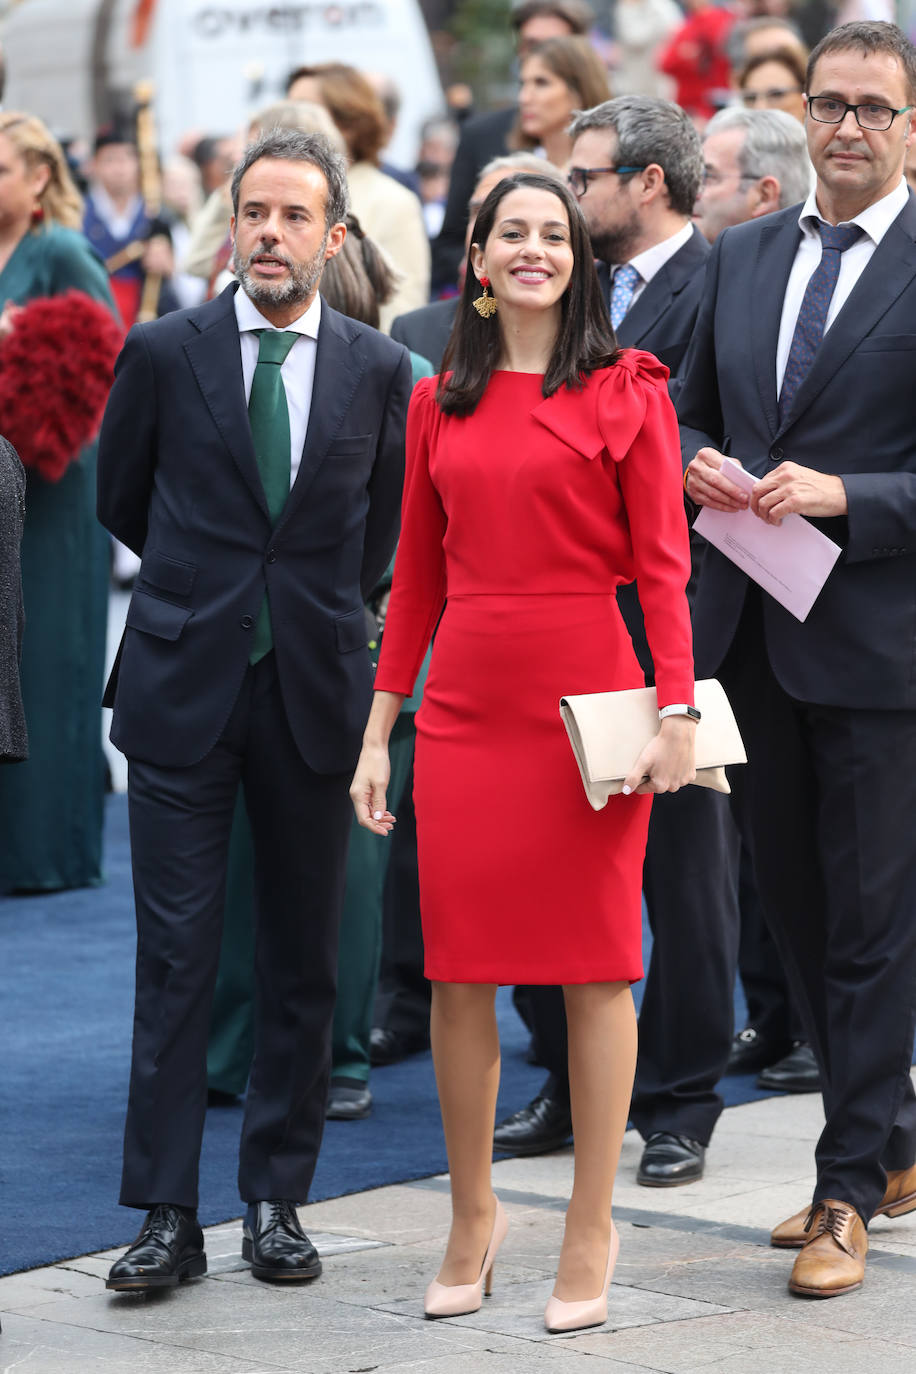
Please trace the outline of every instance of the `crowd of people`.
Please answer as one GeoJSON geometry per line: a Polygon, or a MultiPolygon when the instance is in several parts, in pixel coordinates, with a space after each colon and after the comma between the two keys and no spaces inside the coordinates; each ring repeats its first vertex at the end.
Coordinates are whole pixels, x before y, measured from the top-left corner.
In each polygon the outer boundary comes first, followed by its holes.
{"type": "Polygon", "coordinates": [[[239,1176],[246,1258],[262,1280],[314,1279],[322,1265],[300,1222],[327,1117],[357,1122],[371,1113],[370,1070],[432,1047],[449,1161],[454,1218],[443,1262],[424,1299],[430,1318],[479,1307],[508,1223],[489,1181],[493,1149],[530,1155],[575,1143],[575,1177],[547,1329],[601,1324],[618,1248],[611,1196],[626,1121],[644,1137],[638,1183],[673,1188],[702,1178],[728,1072],[758,1072],[763,1086],[824,1096],[813,1199],[772,1231],[772,1245],[797,1250],[788,1285],[796,1296],[837,1297],[863,1283],[870,1218],[916,1210],[916,1098],[909,1073],[916,1027],[916,858],[908,821],[914,747],[916,468],[901,392],[914,342],[916,49],[893,23],[862,20],[801,31],[780,3],[739,9],[698,0],[619,0],[611,70],[582,0],[525,0],[510,14],[518,58],[518,103],[493,112],[430,119],[413,169],[385,163],[399,98],[390,81],[339,62],[302,65],[238,140],[193,134],[158,169],[129,128],[102,128],[84,157],[61,147],[35,113],[0,112],[0,432],[0,466],[0,756],[0,891],[37,892],[99,884],[105,771],[99,733],[109,573],[131,593],[124,635],[106,690],[114,743],[126,756],[138,946],[136,1001],[121,1201],[147,1213],[139,1236],[107,1278],[113,1291],[147,1291],[206,1273],[196,1174],[206,1109],[244,1100],[239,1176]],[[775,524],[804,515],[840,546],[837,564],[803,623],[688,526],[701,508],[775,524]],[[604,810],[590,809],[556,709],[560,696],[654,686],[659,727],[604,810]],[[722,681],[747,744],[748,766],[731,770],[732,797],[694,785],[695,677],[722,681]],[[534,1100],[496,1122],[499,1057],[493,994],[508,983],[548,1078],[534,1100]],[[637,1038],[630,984],[642,978],[642,901],[653,935],[637,1038]],[[749,1021],[734,1033],[735,975],[745,986],[749,1021]],[[22,422],[40,387],[54,424],[22,422]],[[750,495],[728,477],[727,456],[757,479],[750,495]],[[81,343],[65,355],[48,342],[64,330],[81,343]]]}

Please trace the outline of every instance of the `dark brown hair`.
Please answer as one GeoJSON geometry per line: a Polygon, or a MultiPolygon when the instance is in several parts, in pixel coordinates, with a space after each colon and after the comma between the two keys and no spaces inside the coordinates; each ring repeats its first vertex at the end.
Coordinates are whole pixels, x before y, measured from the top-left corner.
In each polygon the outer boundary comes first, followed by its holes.
{"type": "Polygon", "coordinates": [[[513,8],[510,18],[511,26],[516,33],[533,18],[544,16],[556,17],[569,25],[571,33],[586,34],[595,22],[595,15],[589,5],[582,0],[524,0],[513,8]]]}
{"type": "MultiPolygon", "coordinates": [[[[522,66],[533,59],[538,59],[554,75],[563,81],[572,94],[577,110],[587,110],[609,100],[610,92],[607,70],[589,40],[576,36],[550,38],[532,48],[525,56],[522,66]]],[[[517,122],[508,141],[512,147],[523,149],[537,146],[538,140],[525,135],[517,122]]]]}
{"type": "Polygon", "coordinates": [[[748,77],[761,66],[773,62],[780,64],[789,71],[800,90],[805,91],[807,84],[807,76],[805,64],[802,56],[798,50],[785,47],[780,47],[754,55],[745,64],[738,78],[739,89],[743,89],[748,77]]]}
{"type": "Polygon", "coordinates": [[[349,213],[346,218],[347,234],[342,249],[325,264],[320,283],[320,292],[324,300],[334,309],[347,316],[375,328],[379,328],[379,307],[389,300],[397,286],[398,275],[376,243],[364,233],[356,217],[349,213]]]}
{"type": "MultiPolygon", "coordinates": [[[[512,191],[529,188],[548,192],[559,200],[567,211],[573,260],[571,279],[561,300],[561,322],[541,390],[546,399],[562,386],[581,388],[585,374],[613,364],[619,357],[616,342],[598,282],[587,226],[576,199],[564,184],[539,174],[521,173],[506,177],[487,195],[475,222],[472,241],[483,248],[492,233],[500,203],[512,191]]],[[[472,304],[482,288],[469,267],[466,273],[460,302],[442,363],[437,400],[444,413],[466,415],[474,411],[501,357],[501,338],[497,317],[483,320],[472,304]]]]}
{"type": "Polygon", "coordinates": [[[354,67],[338,62],[326,62],[299,67],[291,73],[287,83],[287,93],[300,78],[312,78],[318,82],[322,100],[346,142],[352,162],[366,161],[375,164],[390,132],[381,100],[366,77],[354,67]]]}
{"type": "Polygon", "coordinates": [[[806,93],[817,94],[811,86],[817,61],[826,54],[847,51],[858,48],[864,55],[884,53],[897,57],[903,67],[909,89],[909,100],[916,98],[916,49],[901,29],[895,24],[884,21],[857,21],[841,25],[829,31],[814,48],[809,56],[806,77],[806,93]]]}

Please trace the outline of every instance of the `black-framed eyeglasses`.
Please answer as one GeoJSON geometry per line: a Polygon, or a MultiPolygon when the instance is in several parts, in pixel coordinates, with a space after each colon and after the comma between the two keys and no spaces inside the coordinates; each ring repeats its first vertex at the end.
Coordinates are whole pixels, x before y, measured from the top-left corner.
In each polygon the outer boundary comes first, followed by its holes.
{"type": "Polygon", "coordinates": [[[752,108],[760,101],[769,100],[781,100],[787,97],[803,93],[803,86],[793,86],[784,88],[772,88],[765,91],[745,91],[741,93],[741,99],[744,106],[752,108]]]}
{"type": "Polygon", "coordinates": [[[590,180],[597,175],[606,174],[629,175],[645,170],[645,166],[627,165],[620,164],[601,167],[584,168],[580,167],[570,167],[567,177],[567,183],[577,197],[583,196],[586,192],[590,180]]]}
{"type": "Polygon", "coordinates": [[[740,173],[734,174],[730,172],[723,173],[705,166],[702,174],[701,181],[702,186],[721,184],[733,178],[739,183],[755,181],[761,179],[763,174],[755,173],[744,174],[740,173]]]}
{"type": "Polygon", "coordinates": [[[913,109],[912,104],[897,109],[872,102],[851,104],[830,96],[809,96],[807,98],[807,111],[815,121],[837,125],[842,123],[848,112],[852,111],[859,126],[864,129],[872,131],[888,131],[896,117],[913,109]]]}

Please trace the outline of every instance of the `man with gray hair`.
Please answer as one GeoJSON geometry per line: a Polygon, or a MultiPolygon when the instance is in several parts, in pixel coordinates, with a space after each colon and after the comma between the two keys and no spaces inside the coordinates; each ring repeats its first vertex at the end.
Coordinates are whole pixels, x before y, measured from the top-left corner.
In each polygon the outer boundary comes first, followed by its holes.
{"type": "MultiPolygon", "coordinates": [[[[734,944],[737,927],[737,835],[724,796],[693,787],[654,799],[642,882],[654,941],[640,1017],[640,1046],[631,1117],[646,1143],[636,1180],[646,1186],[674,1186],[698,1180],[704,1172],[705,1150],[724,1102],[715,1089],[731,1047],[734,944]]],[[[619,344],[653,352],[676,375],[687,349],[699,305],[709,246],[690,220],[702,173],[701,144],[692,123],[678,106],[656,97],[623,96],[578,115],[569,129],[574,141],[568,178],[585,214],[619,344]]],[[[571,1132],[565,1017],[560,988],[532,988],[530,1002],[535,1043],[550,1076],[536,1099],[496,1126],[495,1148],[531,1154],[561,1146],[571,1132]]],[[[618,589],[618,602],[648,683],[655,680],[635,584],[618,589]]]]}
{"type": "Polygon", "coordinates": [[[694,210],[695,222],[711,245],[724,229],[802,202],[807,198],[813,181],[813,170],[808,153],[804,125],[783,111],[730,108],[717,113],[707,124],[703,141],[704,177],[694,210]]]}
{"type": "Polygon", "coordinates": [[[349,786],[372,693],[363,601],[388,564],[397,538],[411,369],[405,348],[330,309],[317,295],[323,267],[344,243],[348,201],[345,163],[321,135],[274,129],[248,148],[232,179],[234,282],[215,300],[132,329],[120,356],[99,442],[100,521],[142,559],[106,701],[114,706],[112,741],[128,756],[130,828],[138,945],[132,1072],[125,1135],[121,1203],[148,1212],[138,1239],[111,1268],[107,1288],[133,1292],[169,1287],[207,1271],[197,1216],[199,1154],[207,1100],[206,1049],[219,952],[229,839],[238,790],[242,785],[256,855],[256,1047],[241,1136],[239,1188],[247,1207],[242,1252],[258,1279],[312,1279],[322,1265],[294,1210],[307,1198],[322,1133],[327,1097],[339,925],[350,822],[349,786]]]}

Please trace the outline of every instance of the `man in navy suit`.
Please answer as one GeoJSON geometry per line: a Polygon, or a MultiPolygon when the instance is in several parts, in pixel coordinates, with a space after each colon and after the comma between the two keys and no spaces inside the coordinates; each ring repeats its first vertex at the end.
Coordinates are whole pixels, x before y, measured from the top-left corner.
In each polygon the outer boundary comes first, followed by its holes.
{"type": "Polygon", "coordinates": [[[107,1287],[133,1291],[172,1285],[207,1270],[197,1215],[199,1152],[207,1099],[206,1044],[219,951],[230,827],[240,782],[253,832],[257,902],[256,1049],[240,1147],[239,1189],[247,1205],[242,1253],[259,1279],[303,1279],[321,1272],[317,1252],[300,1227],[294,1206],[308,1197],[325,1116],[344,868],[350,824],[348,787],[372,693],[362,602],[389,562],[397,537],[411,368],[404,348],[331,310],[317,294],[322,268],[345,241],[346,167],[321,136],[272,130],[248,149],[232,180],[235,284],[212,302],[133,329],[120,357],[99,443],[99,514],[108,529],[143,558],[113,679],[113,742],[128,756],[131,843],[138,930],[136,1007],[121,1202],[148,1212],[137,1241],[111,1269],[107,1287]]]}
{"type": "Polygon", "coordinates": [[[715,246],[679,401],[688,494],[696,503],[729,513],[745,508],[749,500],[720,471],[726,450],[759,480],[748,503],[760,520],[776,525],[793,512],[812,520],[841,546],[840,558],[804,624],[798,621],[713,548],[707,550],[695,604],[697,673],[719,675],[733,703],[746,744],[749,767],[734,772],[735,799],[751,842],[764,910],[785,963],[821,1071],[826,1124],[817,1144],[813,1204],[774,1230],[774,1245],[800,1248],[788,1286],[796,1295],[829,1297],[856,1289],[864,1278],[869,1220],[916,1209],[916,1099],[909,1073],[916,1019],[916,600],[916,450],[911,401],[916,377],[916,200],[903,179],[904,156],[914,137],[916,50],[895,25],[853,22],[830,32],[812,52],[807,75],[806,132],[817,185],[804,205],[725,231],[715,246]]]}

